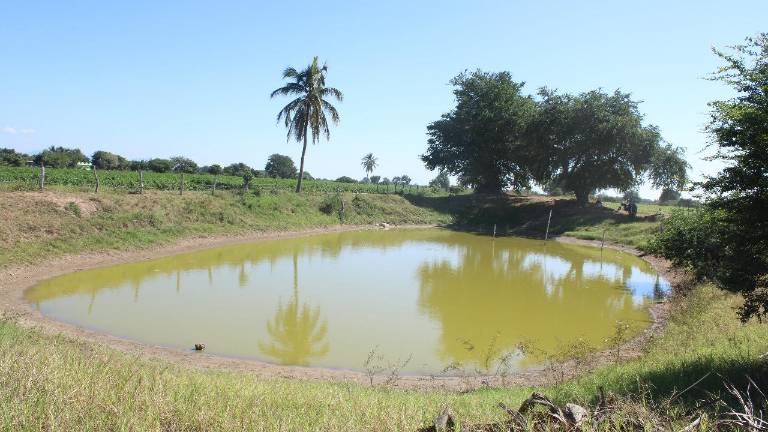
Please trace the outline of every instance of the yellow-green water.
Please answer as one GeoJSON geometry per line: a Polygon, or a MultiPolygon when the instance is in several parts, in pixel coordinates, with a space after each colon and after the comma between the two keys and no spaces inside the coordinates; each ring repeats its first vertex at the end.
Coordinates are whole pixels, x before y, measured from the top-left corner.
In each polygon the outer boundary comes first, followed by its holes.
{"type": "Polygon", "coordinates": [[[291,239],[263,241],[73,273],[43,282],[27,291],[27,299],[45,314],[70,323],[145,343],[188,349],[196,343],[206,343],[206,352],[235,357],[253,358],[276,363],[361,370],[371,350],[377,351],[373,363],[380,366],[410,359],[402,373],[439,373],[449,365],[461,364],[465,371],[483,367],[489,352],[514,354],[513,368],[532,367],[539,359],[527,358],[515,349],[521,341],[531,343],[536,349],[554,353],[567,343],[582,338],[598,348],[613,334],[616,320],[628,321],[636,333],[649,324],[648,304],[669,286],[645,262],[635,256],[611,250],[518,238],[498,238],[436,229],[331,233],[291,239]]]}

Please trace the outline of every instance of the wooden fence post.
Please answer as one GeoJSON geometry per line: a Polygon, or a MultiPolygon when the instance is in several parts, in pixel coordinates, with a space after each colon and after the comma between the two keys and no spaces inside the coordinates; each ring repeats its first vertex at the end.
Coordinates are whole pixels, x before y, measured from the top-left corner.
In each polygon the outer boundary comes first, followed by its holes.
{"type": "Polygon", "coordinates": [[[139,169],[139,193],[142,194],[143,194],[144,185],[143,174],[143,170],[141,169],[139,169]]]}
{"type": "Polygon", "coordinates": [[[44,191],[45,177],[45,169],[44,162],[41,161],[40,166],[39,188],[40,192],[44,191]]]}
{"type": "Polygon", "coordinates": [[[545,241],[548,240],[548,235],[551,219],[552,213],[552,209],[550,209],[547,225],[545,235],[545,241]]]}
{"type": "Polygon", "coordinates": [[[218,175],[214,177],[214,180],[212,190],[212,195],[215,195],[218,178],[218,175]]]}
{"type": "Polygon", "coordinates": [[[181,172],[180,177],[180,184],[179,189],[180,195],[183,195],[184,187],[184,174],[185,173],[181,172]]]}
{"type": "Polygon", "coordinates": [[[100,183],[99,178],[97,173],[97,169],[94,164],[93,166],[92,164],[92,169],[95,179],[95,193],[98,193],[100,188],[100,183]]]}

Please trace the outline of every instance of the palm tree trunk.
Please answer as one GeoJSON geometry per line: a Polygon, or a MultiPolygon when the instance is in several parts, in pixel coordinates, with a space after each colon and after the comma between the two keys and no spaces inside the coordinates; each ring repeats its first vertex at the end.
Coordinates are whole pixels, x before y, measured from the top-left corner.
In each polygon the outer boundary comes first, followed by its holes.
{"type": "Polygon", "coordinates": [[[305,155],[307,147],[307,134],[305,129],[304,137],[303,146],[301,157],[299,175],[296,188],[296,193],[301,193],[301,186],[303,178],[304,168],[305,155]]]}

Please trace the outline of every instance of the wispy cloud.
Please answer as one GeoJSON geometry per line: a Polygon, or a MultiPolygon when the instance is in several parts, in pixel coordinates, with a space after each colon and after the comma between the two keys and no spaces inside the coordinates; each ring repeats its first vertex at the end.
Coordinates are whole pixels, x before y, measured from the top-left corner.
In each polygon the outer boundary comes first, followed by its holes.
{"type": "Polygon", "coordinates": [[[19,134],[20,135],[26,135],[33,134],[36,132],[34,129],[28,128],[18,128],[7,126],[0,128],[0,132],[6,134],[15,135],[19,134]]]}

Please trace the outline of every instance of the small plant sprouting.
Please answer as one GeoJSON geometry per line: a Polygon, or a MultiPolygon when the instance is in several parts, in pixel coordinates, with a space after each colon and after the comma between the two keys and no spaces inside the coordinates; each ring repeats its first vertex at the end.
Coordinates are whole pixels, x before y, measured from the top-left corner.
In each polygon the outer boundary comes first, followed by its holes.
{"type": "Polygon", "coordinates": [[[76,202],[70,201],[72,202],[68,202],[65,206],[65,210],[70,212],[78,218],[82,216],[82,212],[80,207],[76,202]]]}
{"type": "Polygon", "coordinates": [[[606,340],[614,356],[614,361],[617,362],[621,360],[621,347],[627,342],[630,332],[631,327],[627,322],[619,320],[615,322],[613,335],[606,340]]]}
{"type": "Polygon", "coordinates": [[[372,349],[369,353],[366,359],[363,364],[365,371],[367,377],[368,377],[370,385],[373,386],[374,382],[375,376],[383,371],[384,367],[382,366],[383,360],[383,355],[377,352],[378,345],[372,349]]]}
{"type": "Polygon", "coordinates": [[[400,377],[400,372],[412,361],[412,353],[408,358],[403,361],[399,360],[392,362],[387,362],[385,359],[383,354],[378,352],[378,345],[370,351],[363,365],[365,373],[369,380],[369,384],[373,387],[374,383],[375,377],[385,371],[389,372],[383,383],[388,386],[395,386],[400,377]]]}

